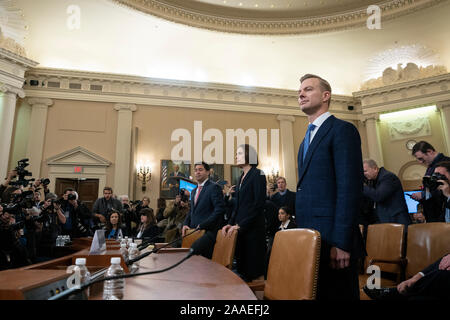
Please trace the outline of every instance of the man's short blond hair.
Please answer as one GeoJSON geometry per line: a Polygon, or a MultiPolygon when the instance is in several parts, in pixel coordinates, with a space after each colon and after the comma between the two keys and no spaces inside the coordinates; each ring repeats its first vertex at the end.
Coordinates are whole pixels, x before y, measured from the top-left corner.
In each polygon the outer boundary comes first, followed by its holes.
{"type": "Polygon", "coordinates": [[[330,92],[330,98],[328,101],[328,106],[330,105],[331,101],[331,94],[332,90],[330,85],[328,81],[316,75],[312,74],[306,74],[300,78],[300,82],[302,82],[307,79],[315,78],[319,80],[320,88],[321,86],[322,92],[325,91],[326,91],[330,92]]]}

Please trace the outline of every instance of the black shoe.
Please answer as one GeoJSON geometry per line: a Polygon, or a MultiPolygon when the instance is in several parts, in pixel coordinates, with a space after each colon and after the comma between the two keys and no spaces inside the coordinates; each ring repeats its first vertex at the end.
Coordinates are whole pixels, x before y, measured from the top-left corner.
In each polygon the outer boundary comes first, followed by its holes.
{"type": "Polygon", "coordinates": [[[363,290],[371,299],[381,301],[386,301],[403,300],[405,299],[398,291],[396,287],[391,288],[371,289],[364,285],[363,290]]]}

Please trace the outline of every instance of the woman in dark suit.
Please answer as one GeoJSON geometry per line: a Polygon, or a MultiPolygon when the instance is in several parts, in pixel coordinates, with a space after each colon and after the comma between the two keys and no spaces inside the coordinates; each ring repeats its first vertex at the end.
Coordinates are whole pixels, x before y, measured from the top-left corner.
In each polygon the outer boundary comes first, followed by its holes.
{"type": "Polygon", "coordinates": [[[145,208],[140,211],[141,215],[140,220],[141,218],[141,223],[138,228],[138,232],[136,236],[136,238],[141,239],[147,238],[148,239],[152,239],[159,235],[159,230],[156,224],[156,219],[154,215],[153,210],[152,208],[145,208]]]}
{"type": "Polygon", "coordinates": [[[236,155],[236,164],[244,170],[241,176],[234,195],[236,198],[234,209],[231,217],[227,225],[222,228],[223,234],[229,236],[234,230],[238,230],[238,236],[235,254],[237,265],[237,272],[244,280],[248,282],[263,276],[264,271],[266,247],[265,238],[265,227],[264,208],[266,196],[266,178],[263,172],[257,168],[258,162],[258,158],[255,149],[247,144],[238,147],[236,155]]]}

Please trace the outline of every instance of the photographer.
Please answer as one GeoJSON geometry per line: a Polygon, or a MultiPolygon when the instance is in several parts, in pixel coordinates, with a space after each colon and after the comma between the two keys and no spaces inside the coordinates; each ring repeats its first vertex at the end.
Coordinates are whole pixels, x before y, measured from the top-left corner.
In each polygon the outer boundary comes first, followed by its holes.
{"type": "Polygon", "coordinates": [[[8,212],[3,212],[3,207],[4,206],[0,205],[0,270],[12,268],[16,268],[31,264],[31,261],[28,260],[26,248],[19,242],[20,235],[18,230],[24,227],[20,224],[15,223],[14,216],[8,212]]]}
{"type": "Polygon", "coordinates": [[[128,195],[123,195],[118,197],[121,202],[123,207],[123,210],[121,211],[122,221],[125,225],[126,234],[130,235],[135,233],[135,231],[139,222],[136,216],[135,209],[134,205],[130,205],[130,203],[128,195]]]}
{"type": "MultiPolygon", "coordinates": [[[[164,212],[164,217],[167,218],[167,224],[162,234],[165,239],[165,242],[170,242],[177,238],[181,236],[181,230],[185,219],[190,209],[189,190],[181,189],[179,194],[176,197],[174,202],[169,202],[169,203],[164,212]]],[[[181,246],[181,242],[176,245],[181,246]]]]}
{"type": "Polygon", "coordinates": [[[423,190],[412,194],[412,198],[420,202],[423,206],[423,212],[426,222],[438,222],[442,221],[442,209],[444,206],[440,192],[436,190],[432,190],[426,185],[428,180],[433,174],[438,163],[444,161],[450,161],[450,158],[436,151],[432,145],[425,141],[420,141],[413,146],[412,154],[418,162],[427,165],[427,169],[425,174],[424,181],[423,190]]]}
{"type": "Polygon", "coordinates": [[[437,163],[434,174],[438,178],[437,183],[437,188],[442,194],[443,201],[444,205],[441,211],[440,221],[450,223],[450,187],[449,183],[450,179],[450,161],[445,161],[437,163]]]}
{"type": "Polygon", "coordinates": [[[15,170],[11,170],[10,172],[9,170],[7,177],[6,177],[4,182],[0,185],[0,198],[2,202],[9,202],[10,200],[5,193],[5,192],[8,188],[11,181],[15,176],[16,178],[17,173],[15,170]]]}
{"type": "Polygon", "coordinates": [[[68,235],[72,238],[85,237],[91,235],[90,227],[91,217],[91,212],[82,202],[78,200],[78,193],[75,191],[71,191],[66,194],[67,202],[64,209],[61,204],[64,214],[66,218],[66,223],[62,227],[62,234],[68,235]]]}
{"type": "Polygon", "coordinates": [[[41,261],[44,261],[53,258],[53,251],[56,244],[56,239],[61,233],[61,225],[66,224],[66,218],[63,213],[61,209],[60,202],[58,202],[56,194],[52,193],[48,193],[45,198],[45,202],[42,206],[42,210],[41,215],[43,221],[40,221],[40,231],[37,238],[38,238],[37,255],[41,261]]]}
{"type": "Polygon", "coordinates": [[[103,192],[103,197],[96,200],[93,206],[93,213],[92,217],[93,217],[94,230],[101,229],[105,227],[107,221],[106,217],[112,212],[112,208],[121,213],[123,209],[122,203],[117,199],[113,198],[113,191],[111,187],[104,187],[103,192]]]}

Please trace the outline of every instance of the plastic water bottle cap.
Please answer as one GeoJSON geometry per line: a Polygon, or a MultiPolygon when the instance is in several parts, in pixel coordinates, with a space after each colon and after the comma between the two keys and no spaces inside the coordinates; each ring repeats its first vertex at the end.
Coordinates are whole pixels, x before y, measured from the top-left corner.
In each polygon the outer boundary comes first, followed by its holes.
{"type": "Polygon", "coordinates": [[[76,265],[86,265],[86,258],[77,258],[75,262],[76,265]]]}
{"type": "Polygon", "coordinates": [[[112,257],[110,261],[111,263],[112,264],[120,264],[121,260],[121,258],[119,257],[113,257],[113,259],[112,257]]]}

